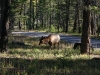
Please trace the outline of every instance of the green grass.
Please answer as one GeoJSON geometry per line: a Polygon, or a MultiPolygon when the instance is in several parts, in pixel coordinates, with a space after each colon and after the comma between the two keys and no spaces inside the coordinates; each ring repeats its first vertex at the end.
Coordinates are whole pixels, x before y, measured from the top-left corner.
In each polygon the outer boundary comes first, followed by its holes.
{"type": "MultiPolygon", "coordinates": [[[[50,50],[48,45],[43,45],[39,46],[38,43],[38,38],[27,38],[23,41],[25,42],[25,46],[13,45],[12,46],[10,42],[9,45],[9,51],[0,54],[0,75],[99,75],[100,73],[100,59],[94,59],[92,55],[81,55],[78,49],[74,51],[71,45],[69,46],[66,45],[62,42],[61,42],[59,51],[57,48],[55,49],[50,50]]],[[[100,51],[95,51],[91,53],[98,54],[100,53],[100,51]]]]}

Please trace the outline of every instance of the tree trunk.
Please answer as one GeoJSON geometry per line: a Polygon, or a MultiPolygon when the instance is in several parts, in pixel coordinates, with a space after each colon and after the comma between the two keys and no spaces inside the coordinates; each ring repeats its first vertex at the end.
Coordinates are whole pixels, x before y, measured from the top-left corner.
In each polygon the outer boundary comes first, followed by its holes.
{"type": "Polygon", "coordinates": [[[33,20],[33,24],[32,27],[34,30],[35,26],[34,28],[35,18],[34,8],[35,6],[34,5],[34,1],[33,3],[33,10],[32,8],[33,18],[32,16],[33,20]]]}
{"type": "Polygon", "coordinates": [[[84,54],[90,52],[90,39],[91,25],[91,11],[88,9],[86,8],[89,8],[90,3],[91,5],[91,0],[84,0],[84,7],[85,7],[83,11],[83,20],[82,33],[82,37],[81,41],[82,45],[81,46],[81,54],[84,54]]]}
{"type": "Polygon", "coordinates": [[[50,1],[50,12],[49,17],[50,15],[49,27],[48,25],[49,28],[50,33],[51,31],[51,18],[52,20],[51,16],[52,18],[51,13],[51,0],[50,1]]]}
{"type": "Polygon", "coordinates": [[[66,24],[65,29],[66,27],[65,32],[68,32],[68,28],[69,16],[69,10],[70,4],[70,0],[66,0],[66,21],[65,19],[66,24]]]}
{"type": "MultiPolygon", "coordinates": [[[[24,16],[26,16],[26,4],[24,4],[24,16]]],[[[24,20],[24,30],[26,30],[26,20],[24,20]]]]}
{"type": "Polygon", "coordinates": [[[2,6],[3,4],[2,8],[3,8],[2,12],[3,10],[2,15],[2,20],[1,29],[1,33],[0,46],[0,51],[2,52],[7,50],[8,36],[8,35],[7,31],[8,33],[7,28],[9,25],[9,4],[10,0],[2,0],[2,6]]]}
{"type": "MultiPolygon", "coordinates": [[[[94,12],[92,12],[91,25],[91,29],[92,35],[95,35],[96,33],[96,13],[94,12]]],[[[91,0],[91,4],[92,6],[96,6],[96,0],[91,0]]]]}
{"type": "Polygon", "coordinates": [[[38,19],[39,21],[38,14],[38,0],[36,0],[36,18],[35,16],[36,20],[36,29],[38,29],[38,19]]]}
{"type": "Polygon", "coordinates": [[[75,8],[75,18],[74,23],[73,32],[77,31],[77,28],[81,27],[79,25],[79,2],[77,1],[75,8]]]}
{"type": "MultiPolygon", "coordinates": [[[[19,26],[19,30],[21,30],[22,29],[21,18],[19,18],[19,23],[18,21],[19,26]]],[[[21,17],[22,13],[23,5],[22,3],[19,14],[21,17]]]]}
{"type": "Polygon", "coordinates": [[[30,0],[30,17],[28,21],[29,26],[29,30],[33,29],[32,28],[32,16],[31,18],[32,14],[32,0],[30,0]]]}
{"type": "Polygon", "coordinates": [[[57,23],[58,34],[59,32],[60,26],[61,22],[60,24],[61,17],[60,12],[61,11],[60,8],[60,3],[58,1],[58,10],[59,10],[57,14],[57,21],[58,25],[57,23]]]}
{"type": "Polygon", "coordinates": [[[93,12],[91,20],[91,31],[92,35],[95,35],[96,33],[96,16],[93,12]]]}

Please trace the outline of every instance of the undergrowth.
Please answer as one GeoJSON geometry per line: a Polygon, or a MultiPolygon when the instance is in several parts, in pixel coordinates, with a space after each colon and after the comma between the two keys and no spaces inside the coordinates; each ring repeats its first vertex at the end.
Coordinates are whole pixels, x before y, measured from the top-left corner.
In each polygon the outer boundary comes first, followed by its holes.
{"type": "MultiPolygon", "coordinates": [[[[96,75],[94,74],[99,75],[100,73],[100,67],[99,65],[100,59],[94,59],[93,56],[87,54],[83,55],[81,55],[79,50],[78,49],[74,50],[73,47],[73,45],[68,45],[63,43],[65,42],[61,42],[60,45],[59,50],[57,46],[55,49],[50,50],[48,45],[38,45],[39,41],[39,38],[32,38],[26,37],[23,42],[26,44],[24,45],[12,45],[10,40],[9,45],[9,51],[0,54],[0,75],[96,75]]],[[[100,53],[99,51],[95,51],[91,53],[100,53]]]]}

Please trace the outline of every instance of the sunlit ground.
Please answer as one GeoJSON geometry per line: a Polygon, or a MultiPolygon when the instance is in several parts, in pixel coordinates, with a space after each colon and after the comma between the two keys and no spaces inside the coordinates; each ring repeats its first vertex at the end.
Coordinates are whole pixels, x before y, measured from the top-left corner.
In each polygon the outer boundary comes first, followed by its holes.
{"type": "MultiPolygon", "coordinates": [[[[51,50],[50,48],[49,50],[49,45],[38,45],[39,41],[39,39],[37,38],[32,38],[27,37],[23,38],[23,43],[24,41],[25,45],[12,45],[10,40],[9,44],[9,48],[8,52],[0,53],[0,75],[48,75],[46,74],[51,75],[88,75],[86,74],[92,75],[96,74],[96,75],[100,74],[100,68],[99,64],[100,60],[99,58],[95,59],[93,55],[89,55],[87,54],[81,55],[79,50],[77,49],[75,50],[72,48],[73,46],[69,44],[65,44],[65,42],[61,41],[60,43],[59,50],[57,46],[56,47],[56,48],[51,50]]],[[[90,53],[94,54],[100,54],[100,51],[96,50],[90,53]]]]}

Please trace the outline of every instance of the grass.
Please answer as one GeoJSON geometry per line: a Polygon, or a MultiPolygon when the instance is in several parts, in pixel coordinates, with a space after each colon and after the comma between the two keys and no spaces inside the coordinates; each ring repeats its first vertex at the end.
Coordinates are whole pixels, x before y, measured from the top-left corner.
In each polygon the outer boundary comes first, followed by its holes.
{"type": "MultiPolygon", "coordinates": [[[[100,59],[94,59],[92,55],[80,55],[80,54],[79,50],[73,50],[72,46],[71,45],[69,46],[65,45],[64,42],[61,42],[59,51],[57,48],[55,49],[50,50],[48,45],[43,45],[39,46],[38,43],[38,38],[28,38],[28,37],[24,39],[25,46],[13,45],[9,41],[9,51],[0,54],[0,75],[99,75],[100,73],[100,67],[99,62],[100,64],[100,59]]],[[[95,51],[91,53],[98,54],[100,53],[100,51],[95,50],[95,51]]]]}

